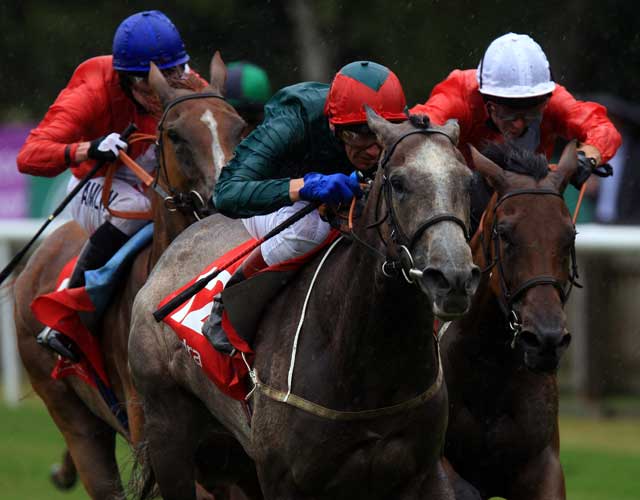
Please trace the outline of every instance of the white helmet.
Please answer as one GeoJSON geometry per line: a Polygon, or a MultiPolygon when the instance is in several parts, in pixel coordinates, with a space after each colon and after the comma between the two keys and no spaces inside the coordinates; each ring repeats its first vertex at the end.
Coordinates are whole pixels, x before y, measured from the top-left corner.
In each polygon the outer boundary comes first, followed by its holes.
{"type": "Polygon", "coordinates": [[[540,45],[529,36],[512,33],[508,33],[492,41],[487,49],[478,67],[477,76],[480,92],[487,95],[505,98],[528,98],[540,96],[551,93],[555,89],[555,84],[552,80],[548,60],[540,45]]]}

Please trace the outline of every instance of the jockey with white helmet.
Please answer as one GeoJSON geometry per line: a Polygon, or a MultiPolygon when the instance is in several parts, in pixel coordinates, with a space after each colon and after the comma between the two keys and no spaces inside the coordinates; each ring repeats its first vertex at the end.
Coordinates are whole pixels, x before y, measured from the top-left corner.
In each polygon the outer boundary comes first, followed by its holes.
{"type": "MultiPolygon", "coordinates": [[[[577,186],[581,186],[597,166],[608,161],[615,153],[621,143],[621,136],[607,117],[607,109],[597,103],[578,101],[562,86],[553,81],[548,60],[540,45],[527,35],[508,33],[494,40],[487,49],[476,70],[455,70],[443,81],[435,86],[427,102],[411,109],[413,122],[425,121],[424,115],[439,125],[452,117],[457,119],[460,126],[460,148],[469,162],[470,156],[466,143],[480,149],[488,142],[510,141],[517,146],[544,154],[550,160],[557,138],[579,140],[578,151],[579,169],[572,182],[577,186]]],[[[477,223],[479,212],[485,207],[476,207],[471,219],[477,223]]]]}
{"type": "MultiPolygon", "coordinates": [[[[141,133],[155,134],[162,109],[158,98],[153,93],[147,81],[151,60],[155,63],[173,86],[196,89],[204,88],[207,83],[185,66],[189,58],[177,29],[165,15],[157,10],[136,13],[124,20],[115,32],[112,55],[92,58],[80,64],[39,125],[31,131],[17,158],[18,170],[27,174],[50,177],[57,175],[69,168],[73,174],[67,190],[72,190],[98,162],[116,162],[119,148],[125,150],[150,173],[156,167],[155,148],[139,143],[128,146],[119,133],[133,122],[141,133]]],[[[69,288],[84,286],[84,272],[104,265],[129,237],[149,221],[119,218],[111,215],[101,203],[101,194],[105,179],[106,165],[70,203],[72,216],[87,232],[89,239],[82,250],[68,284],[69,288]]],[[[112,184],[109,207],[114,211],[146,212],[151,206],[138,179],[123,166],[116,170],[112,184]]],[[[78,350],[72,341],[57,331],[46,329],[38,338],[39,342],[72,361],[79,360],[78,350]]]]}

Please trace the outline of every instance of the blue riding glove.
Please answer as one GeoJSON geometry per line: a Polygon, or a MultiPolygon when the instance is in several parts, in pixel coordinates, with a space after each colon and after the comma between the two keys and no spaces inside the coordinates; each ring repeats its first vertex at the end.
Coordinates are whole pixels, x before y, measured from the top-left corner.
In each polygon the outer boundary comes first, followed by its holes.
{"type": "Polygon", "coordinates": [[[350,202],[354,196],[359,198],[363,194],[356,175],[347,176],[347,175],[340,173],[325,175],[317,173],[309,173],[304,176],[304,186],[299,190],[300,199],[308,201],[317,201],[334,205],[350,202]]]}

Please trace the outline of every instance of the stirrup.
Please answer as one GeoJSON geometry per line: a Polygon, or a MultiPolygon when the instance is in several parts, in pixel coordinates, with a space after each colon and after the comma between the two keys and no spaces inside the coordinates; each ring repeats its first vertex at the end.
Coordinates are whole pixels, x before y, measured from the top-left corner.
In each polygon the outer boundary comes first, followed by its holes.
{"type": "Polygon", "coordinates": [[[229,341],[226,333],[222,327],[222,314],[224,310],[224,306],[220,297],[216,296],[213,301],[212,309],[208,318],[203,324],[201,331],[204,336],[217,351],[232,356],[234,355],[236,350],[234,347],[229,341]]]}
{"type": "Polygon", "coordinates": [[[73,341],[65,335],[49,327],[47,327],[41,331],[36,338],[38,344],[48,348],[68,360],[74,363],[78,363],[81,359],[81,357],[77,351],[77,347],[73,341]]]}

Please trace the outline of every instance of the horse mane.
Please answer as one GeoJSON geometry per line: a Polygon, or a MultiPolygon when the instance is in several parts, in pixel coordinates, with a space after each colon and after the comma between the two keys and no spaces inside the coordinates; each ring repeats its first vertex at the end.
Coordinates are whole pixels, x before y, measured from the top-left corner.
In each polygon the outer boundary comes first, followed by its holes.
{"type": "Polygon", "coordinates": [[[540,180],[547,176],[549,169],[548,162],[545,156],[516,146],[508,142],[503,144],[489,143],[481,153],[505,170],[532,177],[536,180],[540,180]]]}

